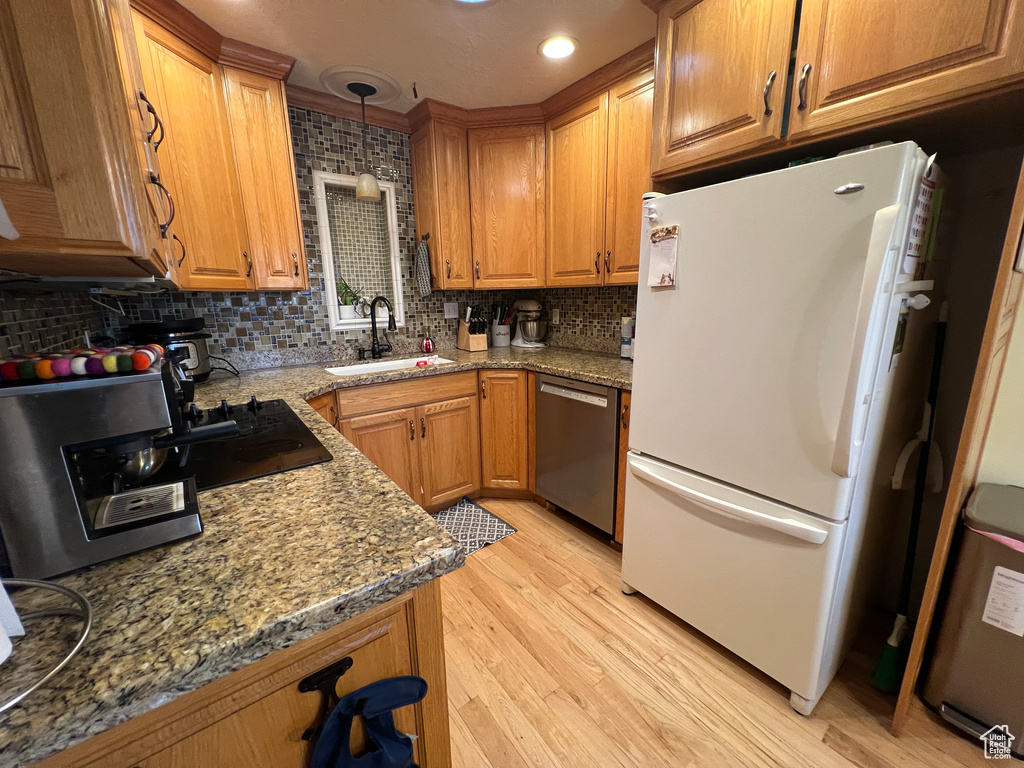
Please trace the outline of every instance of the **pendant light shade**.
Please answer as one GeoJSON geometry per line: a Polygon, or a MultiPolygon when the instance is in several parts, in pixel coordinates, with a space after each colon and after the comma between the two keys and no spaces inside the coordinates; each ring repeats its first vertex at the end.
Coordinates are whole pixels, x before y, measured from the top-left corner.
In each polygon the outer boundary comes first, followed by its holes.
{"type": "Polygon", "coordinates": [[[379,201],[381,198],[381,190],[377,178],[372,174],[368,172],[363,172],[358,176],[356,188],[356,199],[362,199],[375,200],[379,201]]]}
{"type": "Polygon", "coordinates": [[[349,83],[347,88],[360,98],[362,110],[362,131],[364,170],[357,178],[356,199],[381,200],[381,191],[377,178],[370,170],[370,164],[367,146],[367,132],[365,99],[376,94],[377,90],[374,86],[364,83],[349,83]]]}

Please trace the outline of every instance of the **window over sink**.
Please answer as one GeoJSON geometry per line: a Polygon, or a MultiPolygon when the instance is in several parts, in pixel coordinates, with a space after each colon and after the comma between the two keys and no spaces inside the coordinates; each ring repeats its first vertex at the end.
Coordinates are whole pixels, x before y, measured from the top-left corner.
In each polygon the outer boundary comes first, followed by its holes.
{"type": "MultiPolygon", "coordinates": [[[[350,330],[370,327],[369,303],[375,296],[384,295],[392,304],[397,325],[404,326],[404,315],[395,187],[393,182],[380,181],[381,200],[357,199],[355,194],[357,177],[316,170],[313,175],[317,216],[323,262],[327,306],[331,330],[350,330]]],[[[387,321],[386,308],[382,303],[377,306],[378,323],[387,321]]]]}

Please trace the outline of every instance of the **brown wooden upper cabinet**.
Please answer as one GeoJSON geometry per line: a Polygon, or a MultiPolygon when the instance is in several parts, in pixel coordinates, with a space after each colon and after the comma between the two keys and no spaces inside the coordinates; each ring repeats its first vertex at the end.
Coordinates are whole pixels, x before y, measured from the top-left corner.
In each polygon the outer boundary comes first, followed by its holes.
{"type": "Polygon", "coordinates": [[[852,125],[891,118],[911,110],[967,96],[1020,78],[1024,70],[1024,4],[1018,0],[860,0],[852,3],[803,0],[792,95],[791,134],[795,137],[818,134],[852,125]]]}
{"type": "Polygon", "coordinates": [[[789,65],[796,0],[778,0],[766,3],[737,0],[670,0],[659,12],[655,71],[653,150],[653,172],[674,170],[778,140],[782,136],[786,73],[789,65]]]}
{"type": "Polygon", "coordinates": [[[473,284],[467,129],[453,124],[433,120],[412,134],[411,151],[417,243],[426,235],[431,262],[433,288],[437,290],[471,288],[473,284]]]}
{"type": "Polygon", "coordinates": [[[301,290],[308,287],[308,277],[298,204],[297,182],[283,81],[236,69],[224,67],[232,136],[256,286],[263,289],[284,290],[301,290]]]}
{"type": "Polygon", "coordinates": [[[653,173],[659,177],[773,144],[816,138],[905,116],[918,111],[1024,81],[1024,0],[865,0],[858,2],[804,1],[797,25],[794,0],[755,4],[738,0],[671,0],[659,11],[653,130],[653,173]],[[797,39],[793,71],[787,80],[793,39],[797,39]],[[788,126],[783,124],[784,101],[789,92],[788,126]]]}
{"type": "Polygon", "coordinates": [[[523,288],[543,286],[545,281],[545,173],[544,128],[540,125],[468,129],[472,248],[474,281],[475,288],[523,288]]]}
{"type": "Polygon", "coordinates": [[[147,162],[152,117],[140,104],[138,67],[125,0],[100,3],[93,0],[0,0],[0,199],[19,237],[0,237],[0,267],[41,275],[126,277],[165,276],[170,245],[165,224],[170,214],[168,202],[147,162]]]}
{"type": "Polygon", "coordinates": [[[283,82],[220,65],[137,10],[133,15],[147,96],[160,114],[165,134],[160,150],[164,183],[175,201],[178,247],[170,275],[178,286],[187,290],[297,290],[307,288],[308,283],[283,82]]]}
{"type": "Polygon", "coordinates": [[[646,71],[626,79],[610,90],[547,122],[547,233],[547,285],[552,286],[577,286],[637,283],[642,196],[650,187],[650,143],[653,91],[652,71],[646,71]]]}

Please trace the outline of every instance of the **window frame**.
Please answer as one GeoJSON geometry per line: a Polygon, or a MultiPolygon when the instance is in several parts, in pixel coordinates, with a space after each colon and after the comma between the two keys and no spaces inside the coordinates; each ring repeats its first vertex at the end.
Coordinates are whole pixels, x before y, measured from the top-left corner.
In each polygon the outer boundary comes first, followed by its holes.
{"type": "MultiPolygon", "coordinates": [[[[329,317],[329,326],[332,331],[362,330],[371,328],[371,318],[341,319],[333,256],[333,244],[330,230],[326,196],[328,186],[355,189],[358,177],[326,171],[313,171],[314,194],[325,284],[325,301],[329,317]]],[[[404,293],[402,287],[401,253],[399,245],[397,213],[396,183],[379,180],[380,189],[385,196],[393,284],[395,291],[393,310],[397,326],[405,327],[404,293]]]]}

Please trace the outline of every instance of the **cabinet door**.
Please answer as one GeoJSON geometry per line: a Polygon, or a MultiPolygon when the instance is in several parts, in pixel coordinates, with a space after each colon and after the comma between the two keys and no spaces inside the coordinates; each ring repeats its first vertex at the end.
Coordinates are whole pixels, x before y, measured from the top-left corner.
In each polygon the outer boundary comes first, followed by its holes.
{"type": "Polygon", "coordinates": [[[271,290],[302,290],[308,287],[305,254],[298,205],[296,173],[283,81],[230,68],[224,68],[232,140],[240,184],[250,255],[253,261],[256,288],[271,290]]]}
{"type": "Polygon", "coordinates": [[[514,371],[493,370],[479,372],[480,384],[480,416],[482,483],[483,488],[502,489],[527,489],[529,484],[528,471],[528,427],[527,371],[514,371]]]}
{"type": "MultiPolygon", "coordinates": [[[[276,768],[306,768],[313,744],[300,738],[305,730],[317,722],[321,696],[318,692],[299,692],[299,680],[294,680],[246,707],[139,763],[139,768],[181,768],[188,766],[207,768],[248,768],[252,766],[272,766],[276,768]]],[[[333,656],[339,659],[347,656],[352,662],[351,667],[339,679],[335,690],[339,697],[374,682],[396,676],[416,674],[409,638],[409,630],[406,613],[401,609],[341,641],[333,656]]],[[[402,732],[423,734],[421,704],[396,710],[395,725],[402,732]]],[[[365,745],[361,723],[357,720],[353,728],[352,748],[357,752],[365,745]]],[[[415,741],[414,748],[421,761],[423,753],[415,741]]]]}
{"type": "Polygon", "coordinates": [[[548,122],[546,136],[547,170],[547,285],[552,286],[585,286],[602,284],[602,269],[605,253],[605,221],[608,136],[608,93],[605,93],[548,122]]]}
{"type": "Polygon", "coordinates": [[[423,506],[429,508],[457,499],[480,488],[480,444],[478,399],[475,395],[424,405],[416,409],[416,428],[419,441],[420,462],[423,492],[423,506]]]}
{"type": "Polygon", "coordinates": [[[253,265],[248,250],[244,216],[227,115],[222,75],[218,65],[147,18],[135,13],[136,32],[147,96],[161,115],[166,133],[160,152],[163,181],[173,197],[176,209],[175,230],[187,250],[185,258],[173,277],[183,289],[204,290],[214,289],[245,290],[253,287],[253,265]]]}
{"type": "Polygon", "coordinates": [[[147,181],[137,148],[142,136],[137,115],[126,96],[118,46],[135,46],[132,38],[125,39],[118,18],[128,10],[124,0],[101,3],[84,0],[41,0],[30,2],[0,0],[0,199],[19,237],[0,240],[0,267],[44,275],[101,276],[163,276],[167,270],[154,215],[147,200],[147,181]]]}
{"type": "Polygon", "coordinates": [[[473,284],[470,224],[470,204],[467,132],[465,128],[441,122],[433,122],[416,131],[412,138],[411,146],[417,243],[427,234],[434,289],[470,288],[473,284]]]}
{"type": "Polygon", "coordinates": [[[788,68],[796,0],[778,0],[754,3],[738,0],[670,0],[659,12],[654,101],[653,166],[654,173],[676,170],[777,140],[781,137],[786,76],[788,68]]]}
{"type": "Polygon", "coordinates": [[[545,194],[544,127],[539,125],[469,130],[472,250],[475,288],[541,287],[544,283],[545,218],[544,214],[545,194]]]}
{"type": "Polygon", "coordinates": [[[422,498],[417,438],[421,432],[416,409],[406,408],[342,420],[341,433],[372,462],[415,501],[420,504],[422,498]]]}
{"type": "Polygon", "coordinates": [[[625,512],[625,489],[627,470],[630,407],[631,401],[631,391],[622,391],[620,398],[619,438],[618,455],[618,463],[616,493],[616,510],[614,536],[614,541],[621,544],[623,540],[623,536],[625,512]]]}
{"type": "Polygon", "coordinates": [[[340,427],[335,392],[331,391],[322,395],[320,395],[307,401],[310,406],[323,418],[332,426],[340,430],[340,427]]]}
{"type": "Polygon", "coordinates": [[[861,0],[849,3],[803,0],[792,101],[791,134],[805,136],[866,122],[888,119],[914,109],[965,96],[1024,78],[1024,4],[1018,0],[861,0]]]}
{"type": "Polygon", "coordinates": [[[637,284],[639,267],[642,197],[651,187],[650,171],[652,111],[653,107],[653,73],[647,70],[615,86],[610,93],[608,147],[608,181],[606,219],[604,281],[605,285],[637,284]]]}

